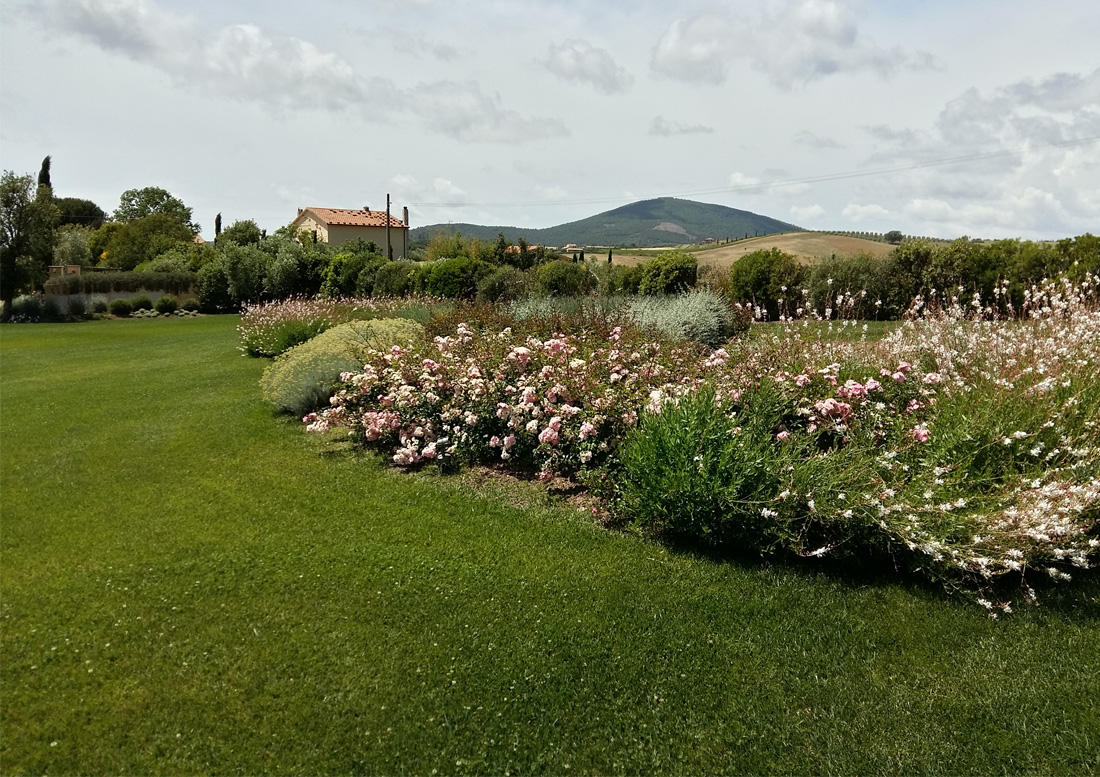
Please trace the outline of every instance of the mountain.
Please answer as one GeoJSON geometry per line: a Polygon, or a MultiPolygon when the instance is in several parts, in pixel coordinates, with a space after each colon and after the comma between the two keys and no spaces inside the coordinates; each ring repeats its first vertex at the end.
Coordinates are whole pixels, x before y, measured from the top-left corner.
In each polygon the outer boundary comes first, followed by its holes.
{"type": "Polygon", "coordinates": [[[486,241],[495,240],[501,232],[513,244],[521,236],[531,244],[561,247],[571,243],[583,246],[659,247],[701,242],[707,238],[720,240],[801,230],[797,226],[754,213],[724,206],[674,198],[660,198],[637,202],[581,220],[548,228],[526,229],[517,227],[464,224],[439,224],[415,228],[409,232],[412,244],[425,243],[436,233],[452,234],[456,231],[467,237],[474,237],[486,241]]]}

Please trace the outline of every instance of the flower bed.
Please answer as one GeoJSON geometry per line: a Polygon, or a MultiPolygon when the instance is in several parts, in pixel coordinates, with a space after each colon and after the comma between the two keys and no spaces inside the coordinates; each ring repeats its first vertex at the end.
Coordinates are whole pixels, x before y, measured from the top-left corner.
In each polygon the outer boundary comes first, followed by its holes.
{"type": "Polygon", "coordinates": [[[1096,558],[1100,495],[1100,317],[1087,286],[1034,289],[1024,320],[990,320],[983,308],[922,311],[878,343],[805,339],[797,322],[764,341],[712,351],[688,344],[648,341],[640,333],[614,328],[606,339],[583,331],[541,339],[505,331],[481,334],[466,324],[432,342],[369,353],[362,371],[347,374],[330,407],[305,418],[311,432],[343,427],[357,444],[385,451],[400,467],[435,462],[505,462],[547,479],[559,474],[607,484],[608,508],[653,533],[722,544],[748,541],[756,552],[791,552],[809,556],[888,553],[926,574],[987,590],[996,578],[1041,567],[1053,579],[1064,579],[1096,558]],[[679,412],[701,413],[695,428],[679,412]],[[702,395],[709,410],[697,410],[702,395]]]}

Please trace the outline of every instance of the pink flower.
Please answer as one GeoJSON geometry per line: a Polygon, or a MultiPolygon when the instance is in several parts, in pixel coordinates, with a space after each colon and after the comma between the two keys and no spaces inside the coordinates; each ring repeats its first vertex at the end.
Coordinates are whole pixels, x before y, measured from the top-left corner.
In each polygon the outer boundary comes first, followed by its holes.
{"type": "Polygon", "coordinates": [[[912,369],[911,365],[907,362],[903,361],[898,364],[897,370],[900,372],[907,373],[912,369]]]}
{"type": "Polygon", "coordinates": [[[493,448],[500,447],[502,443],[499,436],[492,436],[489,442],[489,446],[493,448]]]}
{"type": "Polygon", "coordinates": [[[812,379],[811,376],[805,374],[801,374],[795,377],[795,382],[799,387],[803,387],[810,383],[812,379]]]}
{"type": "Polygon", "coordinates": [[[596,433],[596,427],[589,422],[585,421],[581,426],[579,433],[579,439],[583,440],[596,433]]]}
{"type": "Polygon", "coordinates": [[[925,425],[920,425],[915,427],[910,431],[910,435],[918,442],[923,443],[929,442],[931,437],[929,429],[925,425]]]}
{"type": "Polygon", "coordinates": [[[864,387],[868,392],[873,391],[879,391],[883,389],[881,385],[876,379],[870,378],[865,381],[864,387]]]}
{"type": "Polygon", "coordinates": [[[788,431],[785,430],[780,432],[776,436],[776,440],[783,441],[789,438],[790,435],[788,431]]]}
{"type": "Polygon", "coordinates": [[[904,373],[900,371],[893,373],[892,377],[895,381],[899,382],[903,382],[907,379],[904,373]]]}
{"type": "Polygon", "coordinates": [[[503,443],[503,447],[506,452],[508,450],[515,446],[516,438],[514,434],[509,434],[504,438],[503,443]]]}
{"type": "Polygon", "coordinates": [[[559,438],[559,432],[555,429],[551,427],[548,427],[538,434],[538,438],[539,442],[553,446],[558,444],[559,438]]]}

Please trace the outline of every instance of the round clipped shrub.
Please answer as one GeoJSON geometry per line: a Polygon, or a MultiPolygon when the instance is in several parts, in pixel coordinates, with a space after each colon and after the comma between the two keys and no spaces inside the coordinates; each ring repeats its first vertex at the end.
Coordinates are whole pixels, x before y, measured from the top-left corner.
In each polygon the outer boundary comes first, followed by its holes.
{"type": "Polygon", "coordinates": [[[555,260],[542,265],[538,271],[538,286],[541,293],[548,296],[574,296],[585,293],[592,279],[584,264],[555,260]]]}
{"type": "Polygon", "coordinates": [[[169,315],[175,312],[178,307],[178,303],[175,297],[170,295],[163,295],[154,303],[154,310],[158,313],[164,315],[169,315]]]}
{"type": "Polygon", "coordinates": [[[122,318],[129,317],[133,312],[134,308],[131,300],[119,298],[110,302],[108,309],[111,315],[122,318]]]}
{"type": "Polygon", "coordinates": [[[153,304],[149,297],[145,295],[140,295],[131,299],[131,304],[134,311],[141,310],[153,310],[153,304]]]}
{"type": "Polygon", "coordinates": [[[182,310],[190,312],[198,312],[200,305],[199,299],[191,298],[184,301],[181,306],[182,310]]]}
{"type": "Polygon", "coordinates": [[[330,328],[309,341],[292,348],[279,355],[265,371],[260,381],[264,399],[282,411],[301,416],[326,404],[334,392],[342,373],[362,369],[363,355],[370,349],[384,350],[394,345],[420,339],[423,335],[423,326],[407,319],[377,319],[366,321],[356,321],[330,328]]]}
{"type": "Polygon", "coordinates": [[[695,257],[683,251],[673,249],[640,265],[638,292],[642,294],[671,294],[683,292],[694,287],[697,280],[698,265],[695,257]]]}

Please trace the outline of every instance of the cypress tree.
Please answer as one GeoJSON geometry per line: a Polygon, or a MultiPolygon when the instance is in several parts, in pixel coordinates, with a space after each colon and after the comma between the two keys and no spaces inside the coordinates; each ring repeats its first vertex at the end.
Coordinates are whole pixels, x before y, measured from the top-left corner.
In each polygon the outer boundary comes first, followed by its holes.
{"type": "Polygon", "coordinates": [[[39,187],[45,186],[52,189],[50,174],[51,162],[51,156],[47,155],[42,161],[40,170],[37,181],[39,187]]]}

